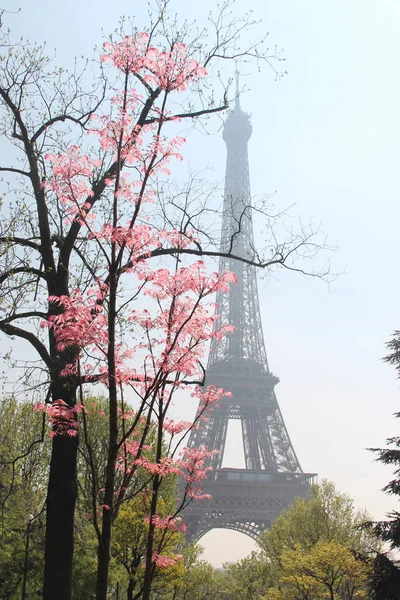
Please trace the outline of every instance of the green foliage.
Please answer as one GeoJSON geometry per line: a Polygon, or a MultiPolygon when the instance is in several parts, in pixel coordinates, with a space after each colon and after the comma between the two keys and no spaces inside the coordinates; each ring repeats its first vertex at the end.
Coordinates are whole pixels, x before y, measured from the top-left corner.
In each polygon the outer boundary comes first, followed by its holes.
{"type": "MultiPolygon", "coordinates": [[[[394,467],[395,478],[390,481],[383,489],[386,494],[400,497],[400,437],[387,438],[387,443],[389,447],[383,449],[377,448],[369,449],[378,455],[376,460],[384,464],[394,467]]],[[[376,522],[369,521],[365,523],[365,527],[373,531],[379,538],[388,543],[391,549],[396,549],[400,548],[400,513],[397,511],[392,511],[387,515],[389,518],[385,520],[376,522]]],[[[395,417],[400,418],[400,413],[396,413],[395,417]]]]}
{"type": "MultiPolygon", "coordinates": [[[[308,499],[300,499],[280,515],[271,528],[260,537],[261,550],[234,564],[227,565],[224,572],[214,569],[208,562],[200,560],[200,547],[186,544],[178,532],[167,532],[162,542],[164,555],[183,554],[183,559],[169,567],[155,570],[152,600],[260,600],[264,598],[280,600],[325,598],[326,588],[336,585],[333,598],[360,599],[364,597],[368,559],[358,561],[359,555],[364,557],[376,539],[367,531],[361,531],[355,526],[366,519],[365,514],[356,511],[353,502],[348,496],[338,493],[333,484],[326,481],[312,489],[308,499]],[[345,595],[352,586],[353,596],[345,595]],[[336,578],[332,583],[333,571],[336,578]]],[[[41,592],[44,539],[44,511],[50,442],[48,429],[43,429],[42,414],[33,411],[30,404],[7,399],[0,403],[0,499],[2,504],[0,537],[0,600],[15,600],[20,599],[23,579],[26,573],[28,598],[41,592]]],[[[80,423],[81,449],[79,464],[79,490],[75,528],[75,555],[73,569],[73,600],[89,600],[95,589],[98,540],[92,514],[99,509],[104,478],[107,441],[107,401],[102,398],[87,398],[86,423],[80,423]]],[[[140,598],[148,530],[145,518],[148,513],[149,497],[143,493],[148,475],[138,467],[115,517],[110,580],[110,592],[132,600],[140,598]]],[[[166,476],[161,486],[158,516],[162,518],[174,512],[176,499],[176,480],[174,476],[166,476]]],[[[383,600],[376,592],[386,584],[375,569],[374,600],[383,600]]],[[[162,530],[156,530],[155,549],[161,544],[162,530]]]]}
{"type": "MultiPolygon", "coordinates": [[[[225,576],[220,571],[213,568],[212,565],[205,561],[200,559],[202,548],[197,545],[191,544],[184,547],[183,551],[184,559],[183,561],[184,571],[182,578],[176,582],[171,592],[170,600],[222,600],[230,597],[225,594],[226,586],[225,576]]],[[[161,600],[162,596],[156,596],[154,600],[161,600]]]]}
{"type": "MultiPolygon", "coordinates": [[[[374,561],[374,570],[370,585],[371,600],[390,600],[400,597],[400,571],[386,555],[378,552],[374,561]]],[[[394,478],[381,490],[391,496],[400,497],[400,437],[396,436],[387,439],[387,448],[370,448],[377,456],[376,460],[382,464],[391,466],[394,471],[394,478]]],[[[386,515],[387,519],[380,521],[364,521],[363,529],[374,534],[381,540],[387,543],[391,549],[400,549],[400,512],[392,511],[386,515]]],[[[385,362],[394,365],[399,376],[400,374],[400,331],[395,331],[392,338],[387,344],[390,353],[384,358],[385,362]]],[[[394,417],[399,418],[400,413],[396,413],[394,417]]]]}
{"type": "Polygon", "coordinates": [[[233,564],[226,565],[225,578],[226,580],[225,587],[231,600],[255,600],[261,598],[262,596],[271,585],[273,581],[270,563],[266,559],[264,554],[259,552],[252,552],[249,556],[233,564]]]}
{"type": "Polygon", "coordinates": [[[319,541],[308,550],[305,550],[298,545],[292,550],[285,550],[281,557],[282,570],[278,585],[267,593],[266,600],[362,600],[367,598],[367,585],[370,567],[364,562],[357,559],[347,545],[341,544],[334,540],[330,541],[319,541]]]}
{"type": "Polygon", "coordinates": [[[27,593],[34,595],[41,589],[42,567],[44,540],[44,506],[46,495],[46,483],[50,446],[49,439],[43,430],[42,415],[34,412],[30,403],[20,403],[11,397],[0,401],[0,501],[1,505],[0,520],[0,600],[9,600],[20,599],[24,575],[27,581],[27,593]]]}
{"type": "Polygon", "coordinates": [[[72,600],[87,600],[92,597],[95,589],[97,564],[97,539],[92,525],[88,519],[86,514],[80,511],[78,506],[74,526],[74,537],[75,543],[73,567],[72,590],[72,600]]]}
{"type": "MultiPolygon", "coordinates": [[[[80,550],[75,552],[74,567],[74,600],[80,600],[94,593],[97,549],[98,540],[95,527],[101,527],[97,517],[101,511],[105,483],[108,448],[108,398],[100,397],[86,397],[84,402],[86,411],[79,419],[81,440],[78,467],[78,480],[79,490],[75,528],[79,533],[81,545],[80,550]],[[86,569],[82,568],[82,564],[88,565],[86,569]]],[[[144,492],[149,484],[149,475],[139,466],[126,484],[121,470],[116,473],[116,491],[124,484],[124,498],[114,516],[110,571],[110,588],[118,587],[129,600],[141,592],[143,569],[146,553],[148,530],[145,518],[149,513],[150,497],[144,492]]],[[[176,477],[169,475],[163,478],[159,493],[158,516],[164,517],[175,512],[177,485],[176,477]]],[[[167,532],[161,543],[160,536],[156,536],[154,547],[156,551],[160,543],[164,554],[173,555],[178,544],[181,544],[181,536],[173,532],[167,532]]],[[[155,584],[160,582],[165,591],[169,580],[183,576],[183,567],[178,565],[161,570],[155,569],[154,578],[155,584]]],[[[131,418],[127,409],[120,408],[118,423],[121,432],[129,428],[131,418]],[[124,411],[124,418],[120,417],[124,411]]],[[[151,429],[145,444],[153,448],[154,434],[151,429]]],[[[150,449],[142,452],[150,461],[154,460],[154,451],[150,449]]],[[[140,424],[135,434],[140,438],[141,430],[140,424]]]]}
{"type": "MultiPolygon", "coordinates": [[[[373,573],[370,583],[370,600],[391,600],[400,597],[400,571],[390,559],[385,554],[378,551],[373,564],[373,573]]],[[[400,437],[396,436],[387,439],[387,448],[370,448],[371,451],[377,454],[376,460],[385,465],[390,465],[394,470],[394,478],[382,489],[387,495],[400,497],[400,437]]],[[[385,520],[377,521],[365,520],[362,526],[363,530],[368,532],[388,544],[391,549],[400,549],[400,513],[396,511],[391,511],[385,520]]],[[[388,363],[394,365],[398,374],[400,375],[400,331],[395,331],[393,337],[387,344],[390,353],[383,359],[388,363]]],[[[394,417],[399,418],[400,413],[396,413],[394,417]]]]}
{"type": "MultiPolygon", "coordinates": [[[[30,403],[7,399],[0,403],[0,499],[1,503],[0,526],[0,600],[20,600],[25,567],[27,533],[29,524],[29,545],[26,565],[27,585],[27,597],[35,597],[42,588],[42,575],[45,527],[45,504],[51,441],[48,427],[43,428],[43,414],[34,411],[30,403]]],[[[78,475],[79,492],[74,530],[75,544],[72,600],[87,600],[94,594],[96,579],[98,538],[93,523],[93,511],[100,512],[101,495],[100,491],[104,484],[108,434],[107,411],[108,407],[106,398],[86,398],[87,411],[85,427],[80,416],[80,434],[81,438],[78,475]]],[[[122,594],[126,598],[129,585],[132,593],[140,593],[141,577],[147,539],[148,527],[145,522],[149,499],[140,493],[147,481],[147,476],[142,470],[138,469],[127,490],[128,501],[122,504],[114,522],[115,542],[113,546],[109,589],[114,590],[118,584],[122,594]]],[[[175,507],[177,482],[175,476],[166,476],[163,481],[160,492],[159,517],[174,513],[175,507]]],[[[155,583],[166,594],[183,578],[185,570],[181,560],[176,566],[155,571],[155,583]]],[[[163,545],[163,554],[175,554],[182,541],[181,534],[169,531],[163,545]]]]}
{"type": "Polygon", "coordinates": [[[356,510],[352,499],[345,494],[339,493],[332,482],[324,481],[321,484],[312,488],[307,499],[298,499],[275,520],[270,529],[264,532],[258,540],[261,550],[227,568],[226,575],[229,600],[321,600],[325,598],[353,600],[365,598],[366,582],[370,567],[369,551],[377,544],[375,536],[356,527],[367,518],[364,512],[356,510]]]}
{"type": "Polygon", "coordinates": [[[366,513],[355,509],[353,500],[347,495],[337,492],[334,483],[325,480],[319,485],[313,486],[308,499],[298,499],[275,520],[270,529],[266,531],[260,536],[259,543],[264,552],[267,559],[274,565],[280,566],[282,554],[287,550],[293,550],[298,546],[305,550],[309,550],[319,542],[328,542],[332,540],[346,545],[356,552],[366,552],[377,546],[376,538],[368,533],[357,528],[367,517],[366,513]]]}
{"type": "MultiPolygon", "coordinates": [[[[114,569],[119,566],[124,568],[119,570],[119,582],[125,582],[128,600],[132,599],[142,590],[144,568],[147,546],[148,526],[145,521],[146,517],[149,513],[149,506],[150,500],[147,495],[137,495],[131,500],[123,504],[114,525],[112,553],[114,569]]],[[[178,560],[175,565],[161,569],[155,568],[153,578],[153,590],[154,594],[160,587],[164,596],[178,582],[183,578],[185,570],[182,561],[178,560]]],[[[173,557],[177,552],[177,548],[182,542],[181,533],[156,530],[154,543],[156,549],[162,538],[163,554],[173,557]]],[[[174,510],[175,497],[174,488],[170,487],[171,494],[164,493],[164,498],[160,499],[158,507],[158,515],[163,518],[174,510]]]]}
{"type": "Polygon", "coordinates": [[[186,573],[176,596],[176,600],[219,600],[228,596],[224,593],[225,587],[224,588],[225,581],[222,574],[205,561],[199,561],[186,573]]]}
{"type": "Polygon", "coordinates": [[[398,600],[400,597],[400,569],[384,554],[377,554],[373,563],[373,571],[369,587],[369,596],[370,600],[398,600]]]}

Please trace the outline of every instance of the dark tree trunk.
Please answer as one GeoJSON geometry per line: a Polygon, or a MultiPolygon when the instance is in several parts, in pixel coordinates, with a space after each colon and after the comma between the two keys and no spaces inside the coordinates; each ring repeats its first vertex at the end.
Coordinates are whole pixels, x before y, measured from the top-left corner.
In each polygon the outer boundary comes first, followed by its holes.
{"type": "MultiPolygon", "coordinates": [[[[75,507],[77,495],[77,455],[79,438],[66,435],[55,435],[53,439],[46,504],[46,529],[43,600],[70,600],[72,591],[72,571],[74,544],[74,525],[75,507]]],[[[65,364],[73,361],[73,354],[68,351],[62,356],[58,355],[58,369],[51,374],[52,378],[51,395],[53,401],[61,399],[70,407],[76,406],[76,382],[59,376],[59,372],[65,364]]],[[[54,355],[54,341],[51,336],[51,343],[54,355]]]]}
{"type": "Polygon", "coordinates": [[[74,543],[73,528],[75,507],[77,492],[77,439],[59,435],[53,438],[52,455],[50,466],[47,501],[46,503],[47,509],[44,584],[43,600],[70,600],[72,588],[72,563],[74,543]]]}
{"type": "Polygon", "coordinates": [[[127,590],[127,600],[133,600],[133,596],[135,584],[135,580],[130,578],[129,580],[129,584],[127,590]]]}
{"type": "Polygon", "coordinates": [[[143,582],[143,600],[150,600],[150,598],[152,583],[154,570],[153,559],[154,536],[155,530],[155,526],[152,518],[156,513],[158,498],[158,492],[160,481],[158,476],[156,475],[153,482],[153,493],[151,501],[149,530],[147,538],[146,559],[145,570],[143,582]]]}
{"type": "MultiPolygon", "coordinates": [[[[107,357],[109,380],[109,438],[104,499],[105,506],[103,508],[101,537],[98,549],[98,558],[96,592],[96,600],[107,600],[109,571],[111,552],[111,541],[113,518],[113,509],[115,486],[115,471],[118,454],[118,400],[116,376],[116,346],[115,342],[116,302],[117,282],[115,269],[110,268],[110,285],[108,319],[108,352],[107,357]]],[[[113,246],[112,255],[114,264],[115,247],[113,246]]]]}
{"type": "Polygon", "coordinates": [[[96,600],[107,600],[108,592],[109,569],[111,556],[111,542],[113,518],[112,511],[113,495],[115,476],[115,468],[117,456],[117,452],[115,447],[109,451],[109,458],[107,468],[105,492],[104,501],[107,506],[103,508],[101,540],[99,544],[98,551],[97,577],[96,592],[96,600]]]}

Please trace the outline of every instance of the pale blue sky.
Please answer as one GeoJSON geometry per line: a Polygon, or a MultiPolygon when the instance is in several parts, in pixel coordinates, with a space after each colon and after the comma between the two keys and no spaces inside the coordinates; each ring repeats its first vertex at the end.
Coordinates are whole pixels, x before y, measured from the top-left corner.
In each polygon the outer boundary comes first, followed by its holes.
{"type": "MultiPolygon", "coordinates": [[[[271,44],[284,48],[288,75],[276,83],[272,71],[243,70],[250,75],[242,78],[249,91],[243,95],[242,107],[252,115],[253,134],[249,145],[252,191],[256,197],[277,190],[275,203],[282,208],[296,203],[291,213],[314,218],[340,247],[333,259],[334,269],[347,271],[334,284],[331,293],[325,284],[288,273],[268,283],[259,283],[266,344],[271,367],[281,380],[276,392],[288,429],[304,470],[335,480],[340,490],[347,492],[376,518],[399,505],[378,491],[390,478],[390,471],[376,464],[366,447],[383,445],[386,437],[398,433],[398,423],[390,415],[400,409],[399,386],[394,370],[380,361],[393,330],[400,327],[399,231],[400,83],[398,62],[400,55],[400,2],[393,0],[238,0],[234,11],[239,14],[249,7],[264,21],[259,31],[270,31],[271,44]]],[[[40,0],[2,1],[5,8],[23,7],[21,14],[7,18],[14,31],[33,41],[48,41],[48,49],[57,48],[57,62],[68,67],[75,55],[90,55],[94,45],[102,42],[101,29],[112,31],[121,14],[136,14],[139,22],[145,23],[145,2],[76,0],[59,2],[40,0]]],[[[194,170],[213,165],[212,179],[222,180],[225,166],[225,149],[220,134],[210,137],[194,133],[188,140],[185,155],[194,170]]],[[[214,561],[233,560],[250,549],[251,541],[232,532],[212,532],[205,537],[206,557],[214,561]]],[[[174,0],[170,3],[182,15],[204,19],[215,2],[186,0],[180,4],[174,0]]],[[[230,443],[231,467],[238,460],[230,443]]]]}

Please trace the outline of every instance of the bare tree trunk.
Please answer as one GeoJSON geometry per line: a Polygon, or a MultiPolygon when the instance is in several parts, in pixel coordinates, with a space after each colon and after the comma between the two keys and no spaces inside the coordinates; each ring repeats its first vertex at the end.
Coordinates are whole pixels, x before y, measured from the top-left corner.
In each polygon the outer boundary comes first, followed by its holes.
{"type": "Polygon", "coordinates": [[[131,578],[129,580],[129,584],[127,590],[127,600],[133,600],[133,595],[135,584],[135,580],[131,578]]]}
{"type": "Polygon", "coordinates": [[[107,600],[109,571],[109,567],[111,555],[111,547],[112,525],[113,519],[112,508],[115,472],[115,467],[117,456],[116,443],[114,449],[110,447],[109,457],[107,467],[105,491],[104,501],[106,506],[103,509],[101,540],[99,544],[98,551],[97,579],[96,590],[96,600],[107,600]]]}
{"type": "Polygon", "coordinates": [[[44,582],[43,600],[70,600],[72,588],[72,562],[74,543],[73,530],[75,506],[77,494],[77,439],[59,435],[53,438],[52,455],[51,461],[46,505],[47,509],[44,582]]]}
{"type": "MultiPolygon", "coordinates": [[[[109,569],[111,554],[111,543],[113,516],[113,510],[115,478],[115,471],[118,454],[118,401],[116,377],[116,356],[115,337],[117,281],[115,271],[110,268],[110,285],[108,327],[109,338],[108,347],[109,397],[109,440],[105,487],[101,537],[98,549],[98,559],[96,593],[96,600],[107,600],[109,569]]],[[[113,248],[113,257],[114,259],[115,248],[113,248]]]]}
{"type": "MultiPolygon", "coordinates": [[[[153,558],[154,540],[155,527],[153,517],[156,513],[158,500],[158,494],[160,483],[160,478],[156,475],[153,482],[153,486],[150,511],[150,515],[149,529],[147,538],[146,557],[145,570],[143,582],[143,594],[142,596],[143,600],[150,600],[151,589],[153,580],[154,570],[153,558]]],[[[158,441],[158,456],[160,455],[161,449],[162,437],[159,436],[158,441]]]]}
{"type": "MultiPolygon", "coordinates": [[[[79,435],[72,437],[65,435],[54,435],[53,440],[46,503],[46,526],[43,600],[70,600],[72,592],[72,570],[74,547],[74,526],[75,508],[77,496],[77,455],[79,443],[79,435]]],[[[49,331],[50,354],[53,359],[54,369],[50,371],[52,401],[63,400],[70,409],[76,405],[76,381],[62,377],[60,373],[66,364],[73,362],[75,355],[74,350],[68,349],[63,353],[58,352],[54,333],[49,331]]],[[[67,280],[63,274],[49,286],[49,293],[59,296],[64,293],[68,293],[67,280]]],[[[56,310],[53,305],[49,311],[56,310]]]]}

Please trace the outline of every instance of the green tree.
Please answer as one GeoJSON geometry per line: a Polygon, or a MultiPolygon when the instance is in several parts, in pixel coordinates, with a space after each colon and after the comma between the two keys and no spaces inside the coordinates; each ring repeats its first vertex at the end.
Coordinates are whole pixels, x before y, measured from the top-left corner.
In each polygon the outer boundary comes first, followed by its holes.
{"type": "Polygon", "coordinates": [[[13,398],[0,400],[0,600],[21,598],[23,586],[28,594],[34,595],[41,589],[42,561],[44,542],[44,508],[50,446],[50,440],[45,435],[42,415],[34,412],[30,403],[19,403],[13,398]]]}
{"type": "Polygon", "coordinates": [[[225,575],[218,570],[213,568],[211,564],[203,560],[197,560],[189,566],[185,564],[185,572],[183,578],[174,589],[170,600],[221,600],[231,598],[227,592],[225,575]]]}
{"type": "MultiPolygon", "coordinates": [[[[388,495],[400,497],[400,435],[386,439],[387,448],[371,448],[369,449],[377,455],[376,461],[380,462],[385,465],[389,465],[394,468],[394,473],[395,477],[381,490],[388,495]]],[[[392,511],[387,515],[388,519],[375,522],[370,521],[365,524],[376,533],[378,537],[388,543],[392,549],[400,548],[400,513],[397,511],[392,511]]],[[[384,357],[384,361],[395,366],[398,375],[400,378],[400,331],[395,331],[392,339],[386,344],[391,353],[384,357]]],[[[394,413],[396,418],[400,418],[400,413],[394,413]]]]}
{"type": "Polygon", "coordinates": [[[259,538],[259,544],[264,552],[266,560],[270,561],[272,566],[281,567],[281,558],[284,552],[299,547],[305,551],[309,550],[319,542],[328,542],[332,540],[345,545],[355,552],[367,552],[378,546],[375,536],[356,528],[367,518],[366,512],[355,509],[353,500],[347,495],[337,491],[335,484],[324,479],[320,484],[312,487],[308,499],[298,499],[275,520],[270,529],[266,530],[259,538]]]}
{"type": "MultiPolygon", "coordinates": [[[[353,587],[358,593],[360,589],[364,593],[364,576],[369,564],[369,553],[372,547],[378,545],[375,536],[356,527],[367,518],[364,511],[355,510],[353,500],[347,495],[338,492],[333,482],[325,480],[311,488],[308,498],[298,499],[280,515],[266,531],[259,538],[260,551],[228,567],[226,574],[229,598],[233,600],[260,600],[264,598],[280,600],[313,600],[329,597],[321,594],[327,589],[329,578],[328,568],[330,556],[336,560],[335,570],[341,573],[342,588],[338,583],[339,577],[330,582],[331,587],[335,585],[342,595],[332,597],[337,598],[348,598],[344,590],[354,576],[357,585],[353,587]],[[317,577],[309,580],[312,564],[315,568],[315,575],[320,569],[320,576],[326,566],[325,580],[318,585],[317,577]],[[306,564],[306,557],[309,562],[309,573],[296,567],[306,564]],[[348,567],[346,577],[344,565],[348,567]]],[[[353,599],[363,597],[353,595],[353,599]]]]}
{"type": "MultiPolygon", "coordinates": [[[[374,570],[370,585],[371,600],[390,600],[400,597],[400,571],[387,555],[378,552],[374,562],[374,570]]],[[[400,436],[394,436],[386,440],[387,448],[370,448],[377,456],[376,461],[394,468],[394,478],[381,490],[387,494],[399,498],[400,494],[400,436]]],[[[387,514],[387,518],[380,521],[367,521],[363,524],[363,528],[373,533],[381,540],[387,543],[392,550],[400,548],[400,513],[394,510],[387,514]]],[[[400,331],[395,331],[392,338],[387,344],[390,353],[384,357],[384,361],[394,366],[400,377],[400,331]]],[[[400,413],[394,413],[396,418],[400,418],[400,413]]]]}
{"type": "Polygon", "coordinates": [[[225,577],[226,581],[226,589],[230,600],[258,600],[272,584],[272,579],[271,566],[262,552],[252,552],[249,556],[232,564],[226,565],[225,577]]]}
{"type": "MultiPolygon", "coordinates": [[[[400,597],[400,571],[386,554],[377,553],[374,563],[374,572],[370,582],[371,600],[387,600],[400,597]]],[[[362,528],[371,533],[381,540],[388,544],[391,550],[400,549],[400,513],[397,511],[392,511],[387,514],[387,519],[380,521],[374,521],[368,520],[363,523],[362,528]]],[[[386,465],[390,465],[395,468],[395,478],[390,481],[382,490],[389,495],[400,496],[400,437],[387,438],[388,447],[383,449],[373,448],[371,450],[379,455],[376,460],[386,465]]],[[[400,417],[400,412],[394,416],[400,417]]]]}
{"type": "MultiPolygon", "coordinates": [[[[146,496],[137,495],[122,506],[114,526],[112,554],[115,566],[122,566],[125,572],[123,579],[127,580],[126,589],[127,600],[135,600],[141,597],[143,582],[143,570],[146,553],[148,530],[148,525],[145,520],[149,511],[148,504],[150,499],[146,496]]],[[[168,593],[168,589],[184,576],[184,567],[182,561],[178,561],[175,565],[162,569],[155,569],[153,580],[153,595],[160,586],[164,594],[168,593]]],[[[159,516],[164,518],[173,511],[176,497],[175,490],[176,481],[174,477],[173,485],[169,486],[169,495],[164,489],[164,499],[160,499],[159,516]]],[[[167,532],[168,539],[163,541],[163,554],[174,556],[177,550],[183,539],[179,532],[167,532]]],[[[155,530],[155,548],[160,541],[160,536],[165,535],[165,531],[155,530]]]]}
{"type": "Polygon", "coordinates": [[[373,562],[373,570],[369,585],[369,596],[370,600],[398,600],[400,597],[400,569],[384,554],[378,553],[373,562]]]}
{"type": "Polygon", "coordinates": [[[323,541],[318,542],[306,551],[298,545],[292,550],[285,550],[281,556],[282,572],[277,586],[268,592],[266,598],[272,600],[361,600],[367,598],[367,588],[369,572],[369,566],[363,561],[357,559],[347,545],[332,540],[327,542],[323,541]]]}
{"type": "MultiPolygon", "coordinates": [[[[43,569],[45,504],[51,441],[49,427],[44,424],[43,414],[33,410],[31,403],[17,401],[13,398],[0,401],[0,498],[1,503],[0,526],[0,600],[20,600],[25,576],[27,597],[34,596],[42,590],[42,573],[43,569]]],[[[107,436],[107,402],[104,397],[87,398],[87,413],[90,417],[81,428],[85,433],[84,441],[80,444],[77,513],[74,524],[75,552],[74,556],[72,596],[73,600],[88,600],[94,593],[96,581],[96,552],[98,540],[93,520],[93,510],[98,511],[103,498],[101,489],[105,471],[107,436]]],[[[133,587],[131,581],[141,571],[148,530],[145,520],[146,507],[142,506],[143,497],[138,494],[147,480],[139,468],[135,477],[131,479],[126,494],[132,498],[122,505],[114,523],[116,537],[112,550],[111,589],[119,583],[120,589],[128,592],[128,599],[133,597],[133,592],[140,594],[140,575],[133,587]]],[[[166,476],[161,487],[161,513],[166,515],[174,511],[177,484],[175,476],[166,476]]],[[[184,564],[178,564],[176,569],[161,569],[155,575],[155,581],[165,590],[170,588],[184,576],[184,564]]],[[[165,545],[174,554],[182,543],[181,535],[170,531],[171,536],[165,545]]]]}
{"type": "MultiPolygon", "coordinates": [[[[73,600],[83,600],[95,593],[96,547],[99,542],[99,531],[98,518],[104,499],[104,483],[106,476],[109,407],[107,398],[100,396],[85,398],[85,411],[79,416],[82,435],[78,465],[78,485],[77,512],[75,523],[76,554],[73,566],[73,600]]],[[[149,527],[146,518],[149,512],[149,496],[143,493],[149,484],[149,475],[139,466],[127,477],[123,470],[117,472],[116,477],[117,483],[115,487],[124,489],[124,496],[114,514],[113,523],[113,541],[111,549],[110,580],[110,588],[124,590],[124,595],[130,600],[141,597],[143,581],[143,571],[149,527]]],[[[159,492],[160,500],[158,515],[164,518],[176,511],[177,479],[175,475],[167,475],[162,481],[159,492]]],[[[167,530],[156,530],[154,542],[155,551],[162,549],[164,554],[176,554],[178,546],[182,546],[182,537],[179,533],[167,530]]],[[[163,591],[183,576],[184,568],[178,563],[175,568],[154,569],[154,584],[162,586],[163,591]]],[[[134,413],[124,406],[120,406],[118,422],[120,430],[129,428],[134,413]]],[[[142,452],[151,461],[154,457],[153,433],[150,431],[147,442],[149,449],[142,452]]],[[[140,438],[141,430],[138,426],[136,433],[140,438]]]]}

